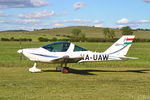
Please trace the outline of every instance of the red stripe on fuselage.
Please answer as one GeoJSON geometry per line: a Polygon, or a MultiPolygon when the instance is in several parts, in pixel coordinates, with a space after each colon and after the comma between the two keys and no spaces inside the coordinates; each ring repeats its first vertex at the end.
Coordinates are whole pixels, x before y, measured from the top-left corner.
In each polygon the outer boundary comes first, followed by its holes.
{"type": "Polygon", "coordinates": [[[126,41],[133,41],[135,39],[133,38],[127,38],[126,41]]]}

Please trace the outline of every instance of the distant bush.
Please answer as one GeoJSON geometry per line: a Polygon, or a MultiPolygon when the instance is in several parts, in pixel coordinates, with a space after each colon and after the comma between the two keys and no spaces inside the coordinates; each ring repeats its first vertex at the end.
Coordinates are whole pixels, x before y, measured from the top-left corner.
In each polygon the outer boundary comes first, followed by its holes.
{"type": "Polygon", "coordinates": [[[59,40],[55,37],[54,37],[51,39],[46,38],[42,37],[40,37],[37,39],[41,42],[45,42],[52,41],[57,41],[59,40]]]}
{"type": "Polygon", "coordinates": [[[53,39],[49,39],[49,41],[55,41],[59,40],[55,37],[51,38],[53,39]]]}
{"type": "Polygon", "coordinates": [[[6,38],[1,38],[1,41],[10,41],[10,39],[6,38]]]}
{"type": "Polygon", "coordinates": [[[13,37],[9,38],[1,38],[1,41],[30,41],[31,43],[32,39],[28,38],[23,38],[17,39],[13,37]]]}
{"type": "Polygon", "coordinates": [[[31,42],[33,40],[29,38],[21,38],[19,39],[14,39],[17,41],[27,41],[31,42]]]}
{"type": "Polygon", "coordinates": [[[78,37],[73,37],[75,38],[65,39],[59,39],[56,41],[64,41],[77,42],[113,42],[117,41],[117,38],[111,39],[97,38],[84,38],[84,41],[82,38],[78,37]]]}
{"type": "MultiPolygon", "coordinates": [[[[73,38],[58,39],[55,37],[51,39],[40,37],[38,38],[40,42],[45,42],[52,41],[50,42],[55,41],[64,41],[77,42],[116,42],[119,38],[110,39],[98,38],[84,38],[84,40],[83,40],[79,37],[73,37],[75,38],[71,37],[73,38]]],[[[139,39],[137,38],[133,41],[136,42],[150,42],[150,39],[139,39]]],[[[5,40],[7,41],[7,39],[2,39],[5,40]]],[[[10,41],[9,39],[8,41],[10,41]]]]}
{"type": "MultiPolygon", "coordinates": [[[[98,38],[86,38],[86,41],[89,42],[116,42],[119,38],[110,39],[98,38]]],[[[150,39],[143,39],[135,38],[134,42],[150,42],[150,39]]]]}
{"type": "Polygon", "coordinates": [[[135,38],[135,40],[133,41],[138,42],[150,42],[150,39],[143,39],[135,38]]]}
{"type": "Polygon", "coordinates": [[[48,42],[50,40],[47,38],[40,37],[37,39],[41,42],[48,42]]]}
{"type": "Polygon", "coordinates": [[[146,29],[138,28],[139,29],[135,29],[136,32],[138,30],[143,31],[150,31],[150,29],[146,29]]]}
{"type": "Polygon", "coordinates": [[[71,38],[73,36],[67,35],[63,35],[61,36],[71,38]]]}
{"type": "Polygon", "coordinates": [[[80,33],[82,33],[81,29],[72,29],[72,35],[75,37],[79,36],[80,33]]]}
{"type": "Polygon", "coordinates": [[[123,35],[132,35],[133,34],[133,30],[129,27],[131,26],[126,26],[121,28],[122,34],[123,35]]]}
{"type": "Polygon", "coordinates": [[[55,35],[58,36],[62,36],[59,34],[55,35]]]}
{"type": "Polygon", "coordinates": [[[105,39],[114,39],[115,38],[115,34],[114,30],[112,30],[108,28],[104,28],[103,31],[103,32],[105,39]]]}

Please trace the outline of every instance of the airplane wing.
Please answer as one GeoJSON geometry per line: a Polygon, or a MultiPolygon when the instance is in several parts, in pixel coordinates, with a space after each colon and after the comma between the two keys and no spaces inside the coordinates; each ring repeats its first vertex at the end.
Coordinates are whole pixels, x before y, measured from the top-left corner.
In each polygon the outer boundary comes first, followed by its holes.
{"type": "Polygon", "coordinates": [[[71,58],[68,56],[65,56],[52,60],[53,63],[76,63],[84,58],[82,57],[71,57],[71,58]]]}

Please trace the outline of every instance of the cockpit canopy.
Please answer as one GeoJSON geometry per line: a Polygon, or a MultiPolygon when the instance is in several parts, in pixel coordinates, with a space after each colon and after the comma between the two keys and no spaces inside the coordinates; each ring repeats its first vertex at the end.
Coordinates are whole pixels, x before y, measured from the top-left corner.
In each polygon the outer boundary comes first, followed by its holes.
{"type": "MultiPolygon", "coordinates": [[[[43,46],[41,47],[51,52],[66,52],[69,48],[71,43],[70,42],[60,41],[61,42],[57,42],[51,43],[43,46]]],[[[75,44],[74,51],[87,51],[87,50],[76,45],[75,44]]]]}

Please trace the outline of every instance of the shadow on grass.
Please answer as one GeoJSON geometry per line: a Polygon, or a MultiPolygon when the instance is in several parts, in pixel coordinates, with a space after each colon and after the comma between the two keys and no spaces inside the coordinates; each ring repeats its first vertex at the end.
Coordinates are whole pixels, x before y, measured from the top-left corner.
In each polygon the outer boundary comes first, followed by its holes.
{"type": "MultiPolygon", "coordinates": [[[[69,68],[69,73],[75,74],[86,75],[97,75],[93,73],[90,72],[126,72],[139,73],[148,73],[144,71],[150,71],[150,69],[136,70],[125,70],[121,71],[111,70],[97,70],[89,69],[85,70],[87,69],[81,70],[71,68],[69,68]]],[[[53,70],[43,70],[43,72],[57,72],[59,71],[53,70]]]]}

